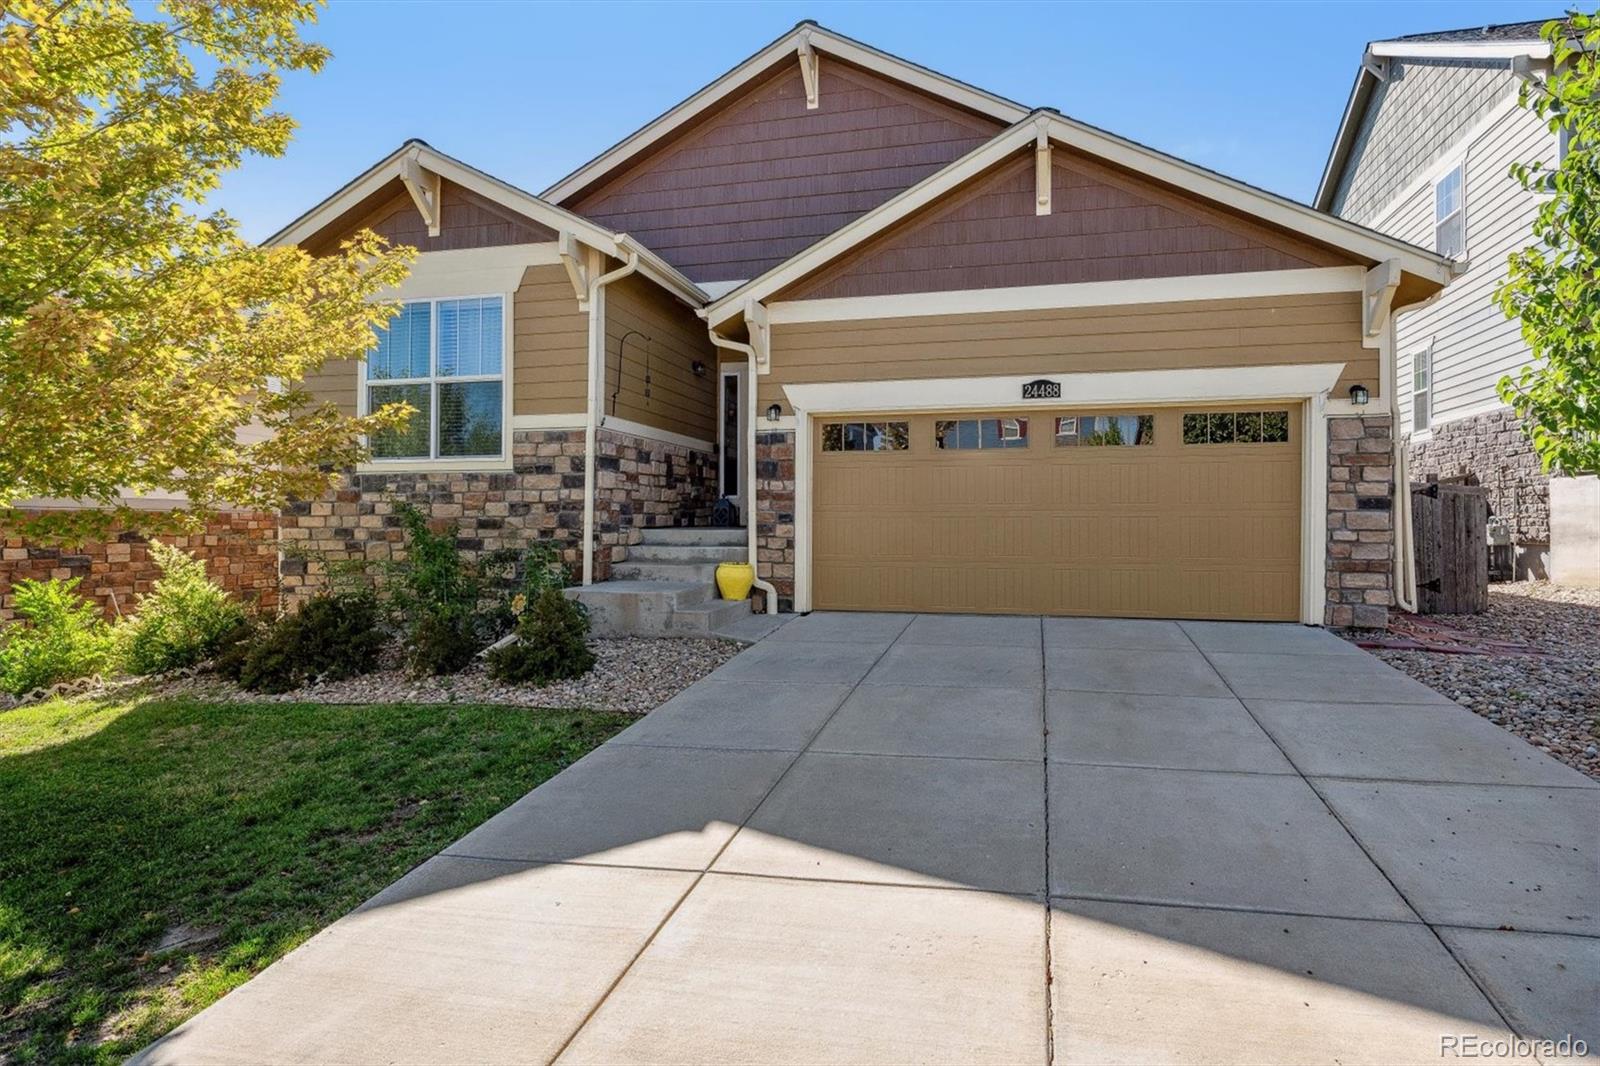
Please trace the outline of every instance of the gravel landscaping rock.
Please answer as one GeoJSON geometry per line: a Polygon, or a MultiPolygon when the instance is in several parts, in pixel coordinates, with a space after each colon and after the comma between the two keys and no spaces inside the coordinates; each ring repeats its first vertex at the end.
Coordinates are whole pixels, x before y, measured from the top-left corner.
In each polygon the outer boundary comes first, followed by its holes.
{"type": "Polygon", "coordinates": [[[472,703],[551,708],[576,708],[645,714],[735,656],[742,646],[730,641],[686,638],[621,638],[592,640],[597,665],[584,677],[541,687],[507,685],[490,680],[481,660],[456,676],[412,678],[399,668],[392,657],[383,670],[344,681],[309,685],[281,695],[252,694],[211,674],[171,682],[163,693],[216,701],[243,702],[313,702],[326,704],[407,703],[472,703]]]}
{"type": "MultiPolygon", "coordinates": [[[[1489,610],[1481,615],[1430,615],[1430,620],[1481,638],[1524,643],[1543,655],[1466,655],[1419,651],[1373,650],[1373,654],[1574,768],[1600,780],[1600,590],[1554,585],[1544,582],[1523,582],[1491,585],[1489,610]]],[[[1356,641],[1369,634],[1353,629],[1342,634],[1356,641]]]]}

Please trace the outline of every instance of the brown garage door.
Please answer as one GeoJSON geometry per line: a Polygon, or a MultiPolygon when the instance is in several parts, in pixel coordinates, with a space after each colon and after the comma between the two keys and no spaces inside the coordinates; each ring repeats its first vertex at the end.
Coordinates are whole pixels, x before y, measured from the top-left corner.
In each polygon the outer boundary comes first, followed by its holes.
{"type": "Polygon", "coordinates": [[[813,423],[813,606],[822,609],[1294,620],[1299,617],[1301,458],[1299,405],[1241,403],[1222,408],[1204,407],[818,418],[813,423]]]}

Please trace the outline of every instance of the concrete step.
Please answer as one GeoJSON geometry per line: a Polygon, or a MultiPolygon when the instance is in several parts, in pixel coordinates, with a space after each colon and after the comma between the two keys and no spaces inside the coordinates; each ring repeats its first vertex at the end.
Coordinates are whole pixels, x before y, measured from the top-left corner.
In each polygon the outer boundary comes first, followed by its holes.
{"type": "Polygon", "coordinates": [[[712,596],[713,588],[704,582],[676,582],[633,580],[614,580],[588,586],[568,589],[566,594],[584,604],[588,609],[593,633],[602,636],[638,635],[663,635],[673,632],[671,622],[677,612],[705,603],[712,596]]]}
{"type": "Polygon", "coordinates": [[[798,616],[791,614],[781,614],[777,615],[746,613],[718,627],[711,635],[747,645],[754,644],[767,636],[798,616]]]}
{"type": "Polygon", "coordinates": [[[631,558],[627,561],[614,564],[612,568],[612,578],[616,580],[629,580],[714,583],[717,563],[693,563],[637,561],[631,558]]]}
{"type": "Polygon", "coordinates": [[[713,636],[719,635],[718,631],[734,625],[744,619],[752,616],[749,601],[727,601],[719,599],[713,599],[677,610],[673,614],[668,631],[676,634],[713,636]]]}
{"type": "Polygon", "coordinates": [[[691,546],[742,546],[746,544],[746,531],[741,528],[648,527],[641,530],[644,544],[691,546]]]}
{"type": "Polygon", "coordinates": [[[747,550],[743,542],[739,546],[663,544],[653,544],[648,542],[628,546],[628,562],[711,564],[723,562],[741,562],[747,558],[747,550]]]}

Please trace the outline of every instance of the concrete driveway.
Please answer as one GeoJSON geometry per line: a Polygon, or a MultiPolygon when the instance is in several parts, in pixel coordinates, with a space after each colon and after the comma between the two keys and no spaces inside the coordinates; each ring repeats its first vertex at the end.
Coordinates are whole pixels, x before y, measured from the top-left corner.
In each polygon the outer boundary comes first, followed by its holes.
{"type": "Polygon", "coordinates": [[[1019,618],[815,614],[790,623],[436,857],[144,1053],[145,1062],[1105,1062],[1110,1061],[1439,1062],[1474,1038],[1600,1036],[1600,792],[1591,781],[1335,637],[1300,626],[1019,618]]]}

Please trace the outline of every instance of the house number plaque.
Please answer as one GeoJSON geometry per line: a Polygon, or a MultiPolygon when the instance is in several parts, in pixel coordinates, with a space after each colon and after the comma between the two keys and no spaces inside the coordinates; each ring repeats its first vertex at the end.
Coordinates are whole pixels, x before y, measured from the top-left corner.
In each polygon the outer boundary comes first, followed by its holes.
{"type": "Polygon", "coordinates": [[[1046,379],[1040,379],[1022,384],[1022,399],[1060,399],[1062,394],[1060,382],[1046,379]]]}

